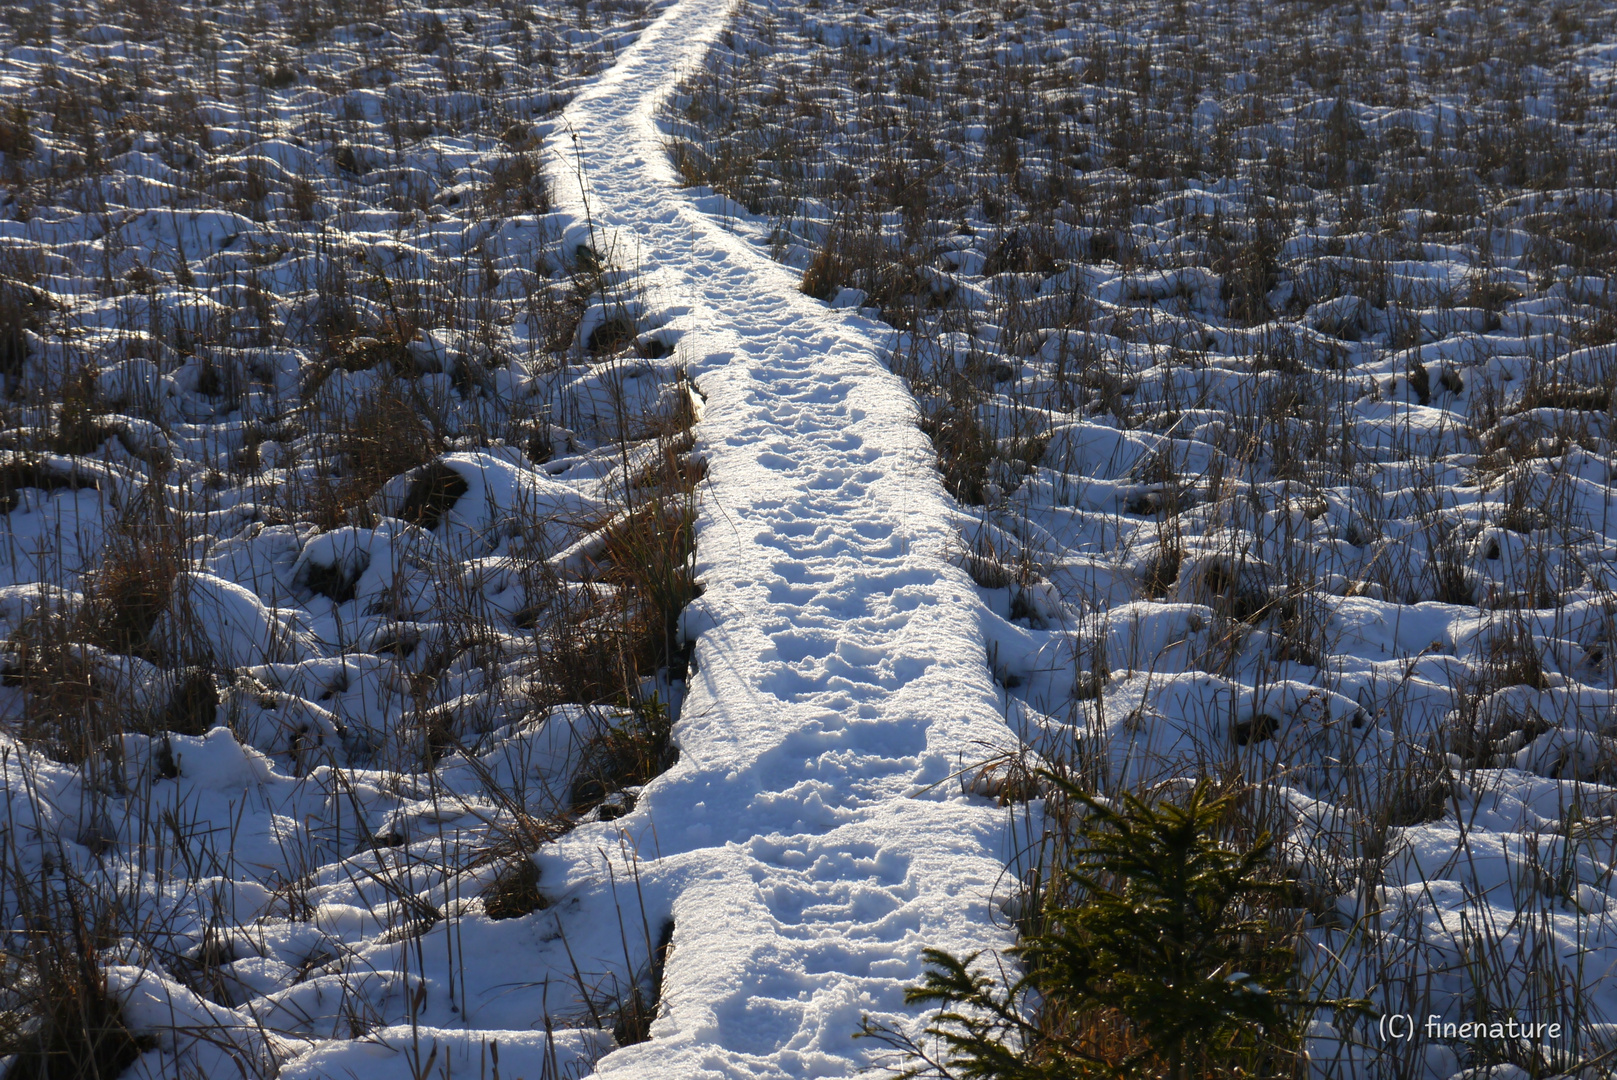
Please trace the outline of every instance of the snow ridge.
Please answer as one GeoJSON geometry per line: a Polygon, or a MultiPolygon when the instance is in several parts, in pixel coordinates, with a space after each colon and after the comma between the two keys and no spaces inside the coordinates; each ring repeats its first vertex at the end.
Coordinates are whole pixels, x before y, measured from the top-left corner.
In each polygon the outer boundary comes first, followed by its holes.
{"type": "Polygon", "coordinates": [[[882,366],[883,327],[802,296],[794,275],[710,218],[679,191],[652,113],[725,27],[732,6],[725,0],[682,0],[563,112],[551,168],[559,207],[583,223],[568,237],[637,270],[648,308],[663,320],[706,403],[696,433],[709,466],[699,521],[699,575],[707,590],[687,614],[688,632],[700,634],[679,728],[680,763],[648,787],[635,812],[618,823],[638,844],[640,886],[649,909],[663,896],[677,928],[663,982],[664,1009],[649,1042],[611,1054],[597,1071],[607,1077],[820,1076],[853,1074],[870,1053],[849,1039],[863,1014],[894,1016],[928,945],[964,952],[1006,943],[988,907],[1008,858],[1005,813],[962,795],[956,771],[1013,744],[985,658],[983,606],[966,573],[950,562],[955,516],[901,381],[882,366]]]}

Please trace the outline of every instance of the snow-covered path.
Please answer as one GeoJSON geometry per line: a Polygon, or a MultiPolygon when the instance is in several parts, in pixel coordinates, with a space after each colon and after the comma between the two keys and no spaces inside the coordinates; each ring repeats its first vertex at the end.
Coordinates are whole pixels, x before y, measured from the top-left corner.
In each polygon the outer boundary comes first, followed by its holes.
{"type": "Polygon", "coordinates": [[[561,206],[613,238],[618,263],[638,266],[651,310],[667,318],[707,405],[697,432],[711,469],[702,497],[698,555],[705,593],[686,618],[700,637],[677,738],[681,761],[652,785],[625,825],[639,840],[644,888],[669,897],[676,930],[663,984],[664,1012],[649,1042],[613,1054],[600,1065],[604,1076],[829,1076],[855,1073],[870,1050],[850,1040],[862,1013],[895,1011],[927,945],[964,951],[1004,943],[988,908],[1007,856],[1004,812],[961,794],[952,772],[1010,742],[984,655],[981,604],[967,575],[951,563],[952,512],[904,387],[880,362],[882,328],[801,295],[794,275],[712,221],[679,191],[652,118],[656,106],[724,28],[728,0],[684,0],[667,11],[598,83],[569,106],[557,144],[576,131],[576,153],[550,163],[561,206]]]}

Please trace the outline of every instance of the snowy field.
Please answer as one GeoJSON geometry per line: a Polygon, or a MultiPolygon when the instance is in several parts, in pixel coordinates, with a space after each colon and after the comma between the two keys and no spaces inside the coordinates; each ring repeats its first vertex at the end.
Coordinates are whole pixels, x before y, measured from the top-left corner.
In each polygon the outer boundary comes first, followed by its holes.
{"type": "Polygon", "coordinates": [[[1246,776],[1297,877],[1313,891],[1307,940],[1322,984],[1373,1000],[1383,1016],[1562,1024],[1559,1041],[1458,1033],[1396,1040],[1374,1024],[1318,1021],[1314,1068],[1328,1075],[1448,1076],[1470,1065],[1604,1076],[1617,1021],[1611,915],[1613,742],[1612,391],[1617,379],[1613,122],[1617,28],[1609,5],[1050,3],[995,6],[754,3],[664,111],[681,181],[800,274],[803,290],[896,327],[890,366],[906,378],[964,520],[959,554],[990,609],[984,644],[1012,725],[1036,755],[1070,763],[1103,790],[1143,790],[1184,775],[1246,776]]]}
{"type": "Polygon", "coordinates": [[[1012,3],[668,0],[63,3],[24,0],[0,21],[0,847],[0,1047],[10,1077],[845,1077],[892,1062],[860,1023],[917,1031],[922,949],[1004,950],[1037,892],[1047,765],[1102,791],[1171,791],[1189,775],[1246,782],[1249,820],[1278,834],[1306,973],[1323,993],[1371,999],[1373,1012],[1315,1018],[1303,1073],[1323,1078],[1601,1077],[1617,1048],[1617,585],[1612,424],[1617,377],[1617,12],[1600,3],[1012,3]]]}

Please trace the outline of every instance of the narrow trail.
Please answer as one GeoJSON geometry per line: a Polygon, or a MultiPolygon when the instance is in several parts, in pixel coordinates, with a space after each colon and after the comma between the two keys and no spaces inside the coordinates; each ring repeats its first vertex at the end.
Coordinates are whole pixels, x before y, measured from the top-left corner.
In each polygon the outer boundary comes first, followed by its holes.
{"type": "Polygon", "coordinates": [[[968,951],[1007,943],[989,907],[1009,853],[1005,813],[963,796],[952,772],[1011,743],[984,654],[981,604],[967,575],[950,562],[954,514],[903,384],[881,364],[884,328],[801,295],[794,275],[699,211],[679,189],[652,115],[683,73],[695,66],[726,25],[729,0],[681,0],[566,110],[556,140],[566,159],[550,162],[560,208],[592,224],[619,264],[638,267],[650,310],[668,320],[706,405],[696,433],[710,465],[699,522],[698,573],[707,591],[686,616],[698,639],[688,696],[676,734],[682,757],[621,824],[638,842],[642,888],[667,897],[677,929],[663,984],[664,1012],[647,1043],[613,1053],[598,1070],[607,1077],[830,1076],[856,1073],[874,1049],[849,1040],[863,1013],[897,1012],[926,945],[968,951]]]}

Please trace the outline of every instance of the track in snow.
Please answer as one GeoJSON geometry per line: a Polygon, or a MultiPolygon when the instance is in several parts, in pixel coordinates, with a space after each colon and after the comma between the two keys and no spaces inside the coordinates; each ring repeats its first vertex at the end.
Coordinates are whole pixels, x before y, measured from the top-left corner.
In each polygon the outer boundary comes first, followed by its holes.
{"type": "Polygon", "coordinates": [[[701,212],[678,189],[652,115],[680,76],[699,60],[729,19],[727,0],[684,0],[667,11],[598,83],[568,106],[556,142],[566,153],[550,164],[561,208],[590,221],[619,264],[638,267],[650,307],[674,330],[707,406],[696,432],[710,464],[699,523],[699,575],[707,591],[686,616],[698,638],[689,692],[676,733],[680,763],[651,786],[624,826],[640,839],[642,888],[667,898],[677,928],[652,1041],[611,1054],[598,1071],[609,1077],[818,1076],[851,1074],[867,1063],[868,1049],[850,1040],[863,1013],[897,1012],[927,945],[965,951],[1004,943],[989,906],[1007,856],[1004,812],[959,796],[951,775],[961,764],[1012,743],[985,658],[979,599],[967,575],[949,562],[954,516],[902,383],[881,365],[882,328],[802,296],[793,275],[701,212]]]}

